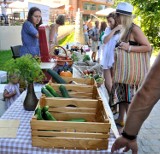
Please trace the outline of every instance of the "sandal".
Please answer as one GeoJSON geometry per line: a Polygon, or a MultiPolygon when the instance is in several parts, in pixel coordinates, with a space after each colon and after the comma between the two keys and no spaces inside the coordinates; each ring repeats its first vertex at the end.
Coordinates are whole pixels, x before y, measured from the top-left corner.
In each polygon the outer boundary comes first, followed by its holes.
{"type": "Polygon", "coordinates": [[[125,123],[123,121],[119,122],[116,118],[115,122],[117,126],[124,127],[125,123]]]}

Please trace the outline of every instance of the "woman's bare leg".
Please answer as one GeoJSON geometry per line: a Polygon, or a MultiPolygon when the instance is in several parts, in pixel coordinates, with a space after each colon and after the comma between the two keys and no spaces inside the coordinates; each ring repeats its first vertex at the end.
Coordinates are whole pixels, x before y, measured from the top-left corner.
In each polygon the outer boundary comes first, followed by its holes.
{"type": "Polygon", "coordinates": [[[109,69],[104,69],[104,76],[105,82],[105,86],[109,94],[111,93],[112,83],[111,70],[109,69]]]}

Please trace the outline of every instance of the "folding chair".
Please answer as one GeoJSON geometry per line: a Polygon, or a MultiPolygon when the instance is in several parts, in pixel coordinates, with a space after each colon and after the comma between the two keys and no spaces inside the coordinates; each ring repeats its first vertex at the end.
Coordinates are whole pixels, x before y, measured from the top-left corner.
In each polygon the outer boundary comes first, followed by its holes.
{"type": "Polygon", "coordinates": [[[16,45],[18,46],[11,46],[12,54],[14,55],[11,57],[15,59],[20,57],[20,49],[21,45],[16,45]]]}

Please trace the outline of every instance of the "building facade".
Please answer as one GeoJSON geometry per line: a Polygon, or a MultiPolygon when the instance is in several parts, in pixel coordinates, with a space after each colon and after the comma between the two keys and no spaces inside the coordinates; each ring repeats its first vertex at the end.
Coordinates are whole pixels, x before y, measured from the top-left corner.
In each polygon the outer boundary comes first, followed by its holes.
{"type": "Polygon", "coordinates": [[[83,15],[83,18],[86,20],[91,17],[89,16],[92,15],[93,13],[93,15],[98,11],[106,8],[109,7],[113,6],[114,2],[114,0],[69,0],[69,5],[73,7],[73,11],[72,12],[74,17],[78,8],[79,8],[83,15]]]}

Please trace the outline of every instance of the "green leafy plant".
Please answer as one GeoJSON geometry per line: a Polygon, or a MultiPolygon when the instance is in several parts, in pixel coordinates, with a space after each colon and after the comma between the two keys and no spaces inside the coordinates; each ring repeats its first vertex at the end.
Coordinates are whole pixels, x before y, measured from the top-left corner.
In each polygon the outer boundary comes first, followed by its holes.
{"type": "Polygon", "coordinates": [[[12,74],[17,72],[18,73],[20,74],[20,78],[24,80],[28,83],[31,83],[35,81],[38,82],[42,81],[44,79],[44,75],[40,67],[40,63],[34,58],[33,59],[32,55],[31,55],[27,54],[29,55],[25,55],[19,58],[15,59],[8,60],[4,65],[4,70],[7,71],[8,74],[12,74]]]}

